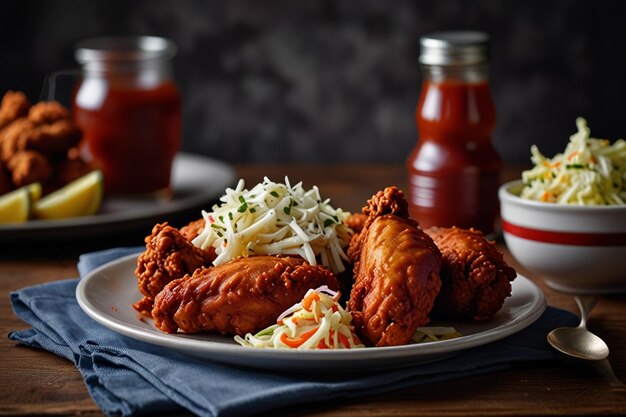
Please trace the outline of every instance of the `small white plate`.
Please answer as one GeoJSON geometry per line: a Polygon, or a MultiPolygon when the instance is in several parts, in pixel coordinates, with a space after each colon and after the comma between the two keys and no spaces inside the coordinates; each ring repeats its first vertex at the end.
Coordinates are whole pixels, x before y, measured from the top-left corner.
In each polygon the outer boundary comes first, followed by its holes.
{"type": "Polygon", "coordinates": [[[214,159],[190,154],[180,153],[175,158],[172,173],[172,183],[173,195],[171,199],[121,197],[105,199],[101,212],[97,215],[58,220],[34,220],[18,224],[0,225],[0,242],[7,243],[54,241],[54,240],[93,237],[101,237],[106,234],[111,234],[146,228],[148,232],[158,222],[163,221],[164,217],[174,215],[198,208],[195,219],[201,217],[200,207],[207,204],[223,195],[224,189],[235,184],[235,171],[230,165],[214,159]]]}
{"type": "Polygon", "coordinates": [[[302,351],[282,349],[257,349],[239,346],[232,338],[214,334],[167,334],[158,330],[151,320],[143,318],[131,306],[141,298],[134,273],[137,255],[132,255],[109,263],[95,270],[81,280],[77,286],[76,297],[81,308],[96,321],[117,332],[138,340],[172,349],[201,358],[237,365],[270,370],[314,370],[318,371],[368,369],[401,367],[445,358],[466,349],[486,344],[518,332],[537,320],[546,308],[545,298],[541,290],[527,278],[519,275],[513,283],[512,295],[507,299],[499,313],[489,322],[479,323],[450,322],[443,324],[456,327],[463,335],[459,338],[437,342],[391,347],[354,349],[350,350],[318,350],[302,351]]]}

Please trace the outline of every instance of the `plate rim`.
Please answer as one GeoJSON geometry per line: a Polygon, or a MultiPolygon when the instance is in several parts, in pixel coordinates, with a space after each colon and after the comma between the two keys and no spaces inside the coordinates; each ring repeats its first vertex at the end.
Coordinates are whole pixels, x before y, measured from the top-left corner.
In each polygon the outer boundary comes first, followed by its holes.
{"type": "Polygon", "coordinates": [[[258,349],[246,348],[236,344],[197,339],[186,335],[161,333],[157,328],[152,331],[119,319],[105,311],[100,310],[91,300],[87,291],[90,285],[102,277],[106,271],[126,263],[134,265],[139,254],[131,254],[100,266],[79,280],[75,294],[79,306],[85,313],[97,322],[113,331],[142,342],[171,349],[206,359],[229,364],[265,369],[279,369],[281,360],[290,369],[294,368],[294,362],[304,368],[309,368],[323,360],[326,367],[333,367],[349,359],[350,362],[398,360],[423,357],[427,359],[433,356],[440,357],[487,344],[517,333],[536,321],[545,311],[547,304],[543,291],[531,280],[518,273],[516,280],[529,288],[534,302],[520,315],[494,328],[459,338],[425,344],[413,344],[400,346],[365,348],[345,350],[310,350],[304,351],[281,349],[258,349]],[[259,364],[255,361],[266,361],[259,364]]]}
{"type": "MultiPolygon", "coordinates": [[[[213,193],[202,193],[197,196],[188,197],[178,200],[173,200],[161,206],[156,206],[147,213],[141,210],[131,211],[119,211],[88,216],[54,220],[30,220],[24,223],[0,225],[0,242],[10,241],[22,235],[31,237],[33,233],[80,233],[90,229],[96,229],[103,226],[117,227],[168,215],[172,215],[201,204],[211,196],[216,199],[220,197],[220,192],[213,193]]],[[[234,185],[237,181],[235,168],[226,162],[217,159],[202,155],[184,152],[178,152],[175,158],[172,173],[173,181],[175,177],[175,167],[191,162],[211,165],[211,169],[217,170],[225,177],[222,189],[234,185]]]]}

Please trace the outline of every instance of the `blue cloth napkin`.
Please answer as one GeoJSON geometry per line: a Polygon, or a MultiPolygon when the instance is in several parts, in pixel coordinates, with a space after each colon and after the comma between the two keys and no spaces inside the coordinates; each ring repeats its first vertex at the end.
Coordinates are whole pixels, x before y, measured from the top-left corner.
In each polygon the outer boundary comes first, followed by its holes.
{"type": "MultiPolygon", "coordinates": [[[[130,416],[156,412],[165,413],[186,410],[205,416],[240,416],[264,413],[270,410],[301,403],[370,395],[398,389],[500,370],[519,362],[552,360],[559,357],[548,345],[545,338],[548,331],[559,326],[577,324],[577,318],[572,313],[549,307],[540,319],[526,329],[512,336],[485,346],[468,350],[446,360],[385,371],[335,374],[285,373],[248,369],[197,359],[163,348],[140,342],[115,333],[92,320],[80,309],[75,298],[75,289],[79,279],[71,279],[25,288],[10,294],[12,305],[16,314],[33,328],[10,333],[9,338],[27,345],[48,350],[73,362],[81,373],[91,396],[105,414],[130,416]]],[[[81,277],[98,266],[124,255],[140,252],[143,248],[120,248],[81,255],[78,266],[81,277]]]]}

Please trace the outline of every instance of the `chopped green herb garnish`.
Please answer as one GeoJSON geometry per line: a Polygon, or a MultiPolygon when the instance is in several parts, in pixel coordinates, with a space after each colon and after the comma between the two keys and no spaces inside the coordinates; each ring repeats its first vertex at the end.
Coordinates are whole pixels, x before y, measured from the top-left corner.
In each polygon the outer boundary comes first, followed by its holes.
{"type": "Polygon", "coordinates": [[[275,191],[271,191],[270,194],[271,195],[278,198],[279,196],[279,194],[275,191]]]}
{"type": "Polygon", "coordinates": [[[566,164],[566,168],[569,169],[584,169],[585,167],[585,165],[584,164],[576,163],[574,164],[566,164]]]}
{"type": "Polygon", "coordinates": [[[326,219],[324,222],[324,227],[326,227],[330,226],[335,223],[333,220],[334,219],[326,219]]]}
{"type": "Polygon", "coordinates": [[[291,208],[294,204],[294,200],[292,199],[290,199],[290,201],[289,206],[285,207],[284,208],[283,210],[285,214],[290,215],[291,209],[291,208]]]}
{"type": "Polygon", "coordinates": [[[237,211],[241,213],[245,212],[247,210],[248,206],[247,202],[246,201],[243,196],[239,196],[239,200],[242,204],[239,207],[237,211]]]}

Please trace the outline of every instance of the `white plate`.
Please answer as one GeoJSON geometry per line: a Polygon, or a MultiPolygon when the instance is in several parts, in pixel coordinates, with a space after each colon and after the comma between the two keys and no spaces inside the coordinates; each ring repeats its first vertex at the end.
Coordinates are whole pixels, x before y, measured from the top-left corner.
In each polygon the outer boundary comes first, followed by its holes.
{"type": "Polygon", "coordinates": [[[227,187],[234,185],[235,173],[231,166],[217,160],[195,155],[181,153],[176,156],[172,171],[172,188],[174,192],[172,199],[160,200],[152,198],[106,198],[100,214],[60,220],[33,220],[22,224],[0,225],[0,242],[12,243],[74,238],[95,237],[146,227],[150,230],[154,224],[163,220],[164,216],[173,215],[197,208],[197,219],[201,216],[199,209],[202,205],[218,199],[227,187]]]}
{"type": "Polygon", "coordinates": [[[76,292],[76,297],[81,308],[96,321],[119,333],[144,342],[169,348],[198,357],[238,365],[271,370],[339,370],[389,368],[411,365],[445,358],[466,349],[486,344],[520,331],[538,319],[546,308],[545,298],[541,290],[527,278],[519,275],[513,283],[512,296],[507,299],[503,307],[493,320],[486,323],[469,323],[449,322],[465,336],[447,341],[391,347],[344,350],[316,350],[306,351],[246,348],[236,344],[232,337],[210,334],[185,335],[163,333],[154,326],[152,320],[141,319],[131,305],[141,298],[134,273],[137,255],[131,255],[102,266],[85,277],[79,282],[76,292]]]}

